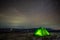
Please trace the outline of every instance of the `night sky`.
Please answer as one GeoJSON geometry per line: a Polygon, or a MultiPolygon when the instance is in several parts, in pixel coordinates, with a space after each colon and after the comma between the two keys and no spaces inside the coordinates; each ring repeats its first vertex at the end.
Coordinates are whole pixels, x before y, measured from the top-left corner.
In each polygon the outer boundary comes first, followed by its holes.
{"type": "Polygon", "coordinates": [[[60,1],[58,0],[0,0],[0,28],[3,27],[3,28],[7,27],[10,28],[8,27],[13,28],[33,28],[43,26],[51,28],[58,28],[56,29],[60,28],[60,1]]]}

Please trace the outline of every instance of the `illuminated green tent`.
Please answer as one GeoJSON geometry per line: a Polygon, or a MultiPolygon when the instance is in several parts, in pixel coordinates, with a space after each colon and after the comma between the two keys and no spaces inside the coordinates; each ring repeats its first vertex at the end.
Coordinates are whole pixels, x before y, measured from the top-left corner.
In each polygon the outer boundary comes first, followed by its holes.
{"type": "Polygon", "coordinates": [[[49,30],[44,29],[46,28],[40,27],[42,28],[38,28],[34,33],[34,36],[42,36],[40,37],[45,36],[46,36],[50,35],[48,31],[49,30]]]}

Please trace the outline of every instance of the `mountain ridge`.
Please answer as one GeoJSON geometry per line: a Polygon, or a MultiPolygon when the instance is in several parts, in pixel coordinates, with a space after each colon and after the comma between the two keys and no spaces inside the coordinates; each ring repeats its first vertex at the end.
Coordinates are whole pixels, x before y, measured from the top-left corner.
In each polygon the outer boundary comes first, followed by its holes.
{"type": "MultiPolygon", "coordinates": [[[[33,32],[37,29],[39,28],[34,28],[26,29],[22,29],[10,28],[0,28],[0,32],[33,32]]],[[[50,32],[60,32],[60,30],[55,30],[50,28],[46,28],[46,30],[48,30],[50,32]]]]}

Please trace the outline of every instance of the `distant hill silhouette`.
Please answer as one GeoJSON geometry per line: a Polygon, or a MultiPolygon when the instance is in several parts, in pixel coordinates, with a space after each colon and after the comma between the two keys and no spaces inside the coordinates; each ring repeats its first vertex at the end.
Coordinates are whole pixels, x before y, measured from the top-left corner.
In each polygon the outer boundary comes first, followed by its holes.
{"type": "MultiPolygon", "coordinates": [[[[35,28],[27,29],[22,29],[10,28],[0,28],[0,32],[33,32],[37,29],[39,28],[35,28]]],[[[60,32],[60,30],[56,30],[49,28],[45,28],[50,32],[60,32]]]]}

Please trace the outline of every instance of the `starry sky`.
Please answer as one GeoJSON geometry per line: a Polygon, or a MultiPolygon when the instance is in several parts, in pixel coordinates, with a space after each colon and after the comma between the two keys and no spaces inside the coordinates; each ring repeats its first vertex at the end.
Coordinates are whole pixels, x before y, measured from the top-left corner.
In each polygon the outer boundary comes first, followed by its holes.
{"type": "Polygon", "coordinates": [[[51,28],[60,28],[60,1],[58,0],[0,0],[0,27],[4,27],[2,28],[6,27],[10,28],[8,27],[13,28],[32,28],[36,27],[45,26],[51,28]]]}

